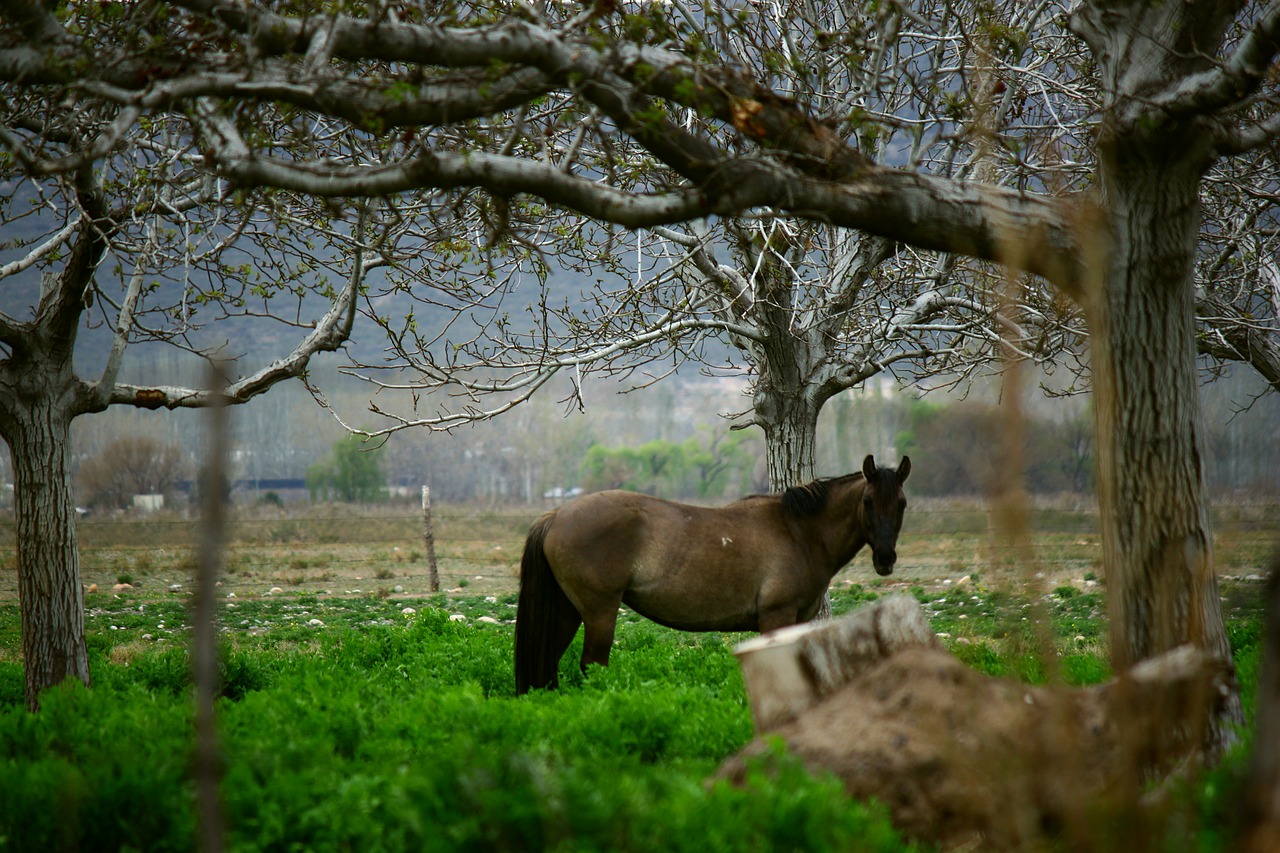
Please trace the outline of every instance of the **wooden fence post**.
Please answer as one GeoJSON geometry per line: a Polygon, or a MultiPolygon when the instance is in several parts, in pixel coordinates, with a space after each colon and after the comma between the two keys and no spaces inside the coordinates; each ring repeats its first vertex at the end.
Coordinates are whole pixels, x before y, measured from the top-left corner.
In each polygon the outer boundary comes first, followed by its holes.
{"type": "Polygon", "coordinates": [[[437,561],[435,551],[435,538],[429,498],[429,487],[424,485],[422,491],[423,532],[427,555],[429,574],[429,584],[431,592],[438,592],[440,587],[437,561]]]}

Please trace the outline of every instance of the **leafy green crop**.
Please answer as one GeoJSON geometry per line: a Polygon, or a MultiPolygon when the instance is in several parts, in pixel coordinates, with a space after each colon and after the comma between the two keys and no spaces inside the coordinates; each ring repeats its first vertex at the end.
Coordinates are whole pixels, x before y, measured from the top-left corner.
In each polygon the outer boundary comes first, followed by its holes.
{"type": "MultiPolygon", "coordinates": [[[[878,808],[850,802],[834,780],[816,778],[783,758],[742,787],[704,783],[723,759],[750,740],[752,730],[730,636],[676,634],[643,621],[623,620],[613,664],[583,680],[567,655],[564,689],[516,699],[511,678],[512,626],[450,619],[450,612],[423,603],[408,617],[379,599],[244,602],[223,615],[270,629],[254,634],[232,631],[224,653],[219,725],[227,765],[223,790],[231,850],[898,850],[909,849],[878,808]],[[316,615],[325,625],[313,628],[297,614],[316,615]]],[[[37,716],[21,710],[21,668],[0,664],[0,850],[191,850],[194,845],[193,787],[190,778],[191,726],[186,655],[178,642],[154,636],[160,623],[182,632],[180,610],[125,603],[92,619],[105,642],[94,643],[95,688],[70,685],[48,692],[37,716]],[[136,650],[122,663],[120,649],[136,650]]],[[[479,599],[464,610],[504,613],[511,602],[479,599]]]]}
{"type": "MultiPolygon", "coordinates": [[[[882,807],[848,800],[837,780],[813,776],[779,748],[751,768],[742,786],[708,782],[721,762],[752,739],[752,724],[732,646],[740,635],[678,634],[624,612],[610,666],[581,677],[576,666],[580,640],[562,661],[562,690],[515,697],[512,670],[514,596],[435,596],[409,601],[296,594],[237,600],[224,609],[223,687],[217,715],[226,766],[223,788],[230,851],[355,850],[713,851],[776,850],[900,851],[918,849],[895,831],[882,807]]],[[[0,660],[0,850],[192,850],[196,844],[185,606],[176,598],[121,597],[91,611],[88,620],[95,687],[68,685],[48,692],[38,715],[22,709],[22,668],[10,659],[0,660]]],[[[951,649],[970,666],[994,674],[1040,682],[1046,678],[1031,613],[1046,614],[1064,681],[1093,684],[1109,676],[1097,593],[1049,597],[1034,607],[1017,596],[976,587],[917,594],[951,649]]],[[[1214,839],[1226,832],[1247,754],[1242,748],[1218,771],[1186,786],[1179,796],[1197,818],[1202,849],[1223,849],[1214,839]]],[[[1260,628],[1256,615],[1230,619],[1231,638],[1248,703],[1256,680],[1260,628]]],[[[853,584],[832,594],[838,614],[878,596],[853,584]]],[[[0,649],[13,646],[17,607],[0,606],[0,649]]]]}

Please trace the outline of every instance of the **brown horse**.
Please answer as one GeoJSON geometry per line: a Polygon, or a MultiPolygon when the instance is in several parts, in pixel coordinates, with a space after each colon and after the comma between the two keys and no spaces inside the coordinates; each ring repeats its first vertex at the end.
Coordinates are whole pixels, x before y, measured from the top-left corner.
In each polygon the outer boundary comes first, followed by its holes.
{"type": "Polygon", "coordinates": [[[581,669],[592,663],[607,665],[620,604],[655,622],[685,631],[768,631],[814,618],[833,575],[865,545],[871,545],[873,566],[880,575],[890,575],[896,560],[896,545],[906,503],[901,486],[910,472],[910,459],[904,456],[898,468],[878,468],[869,454],[860,473],[819,480],[774,496],[752,496],[721,508],[702,508],[619,490],[590,494],[541,517],[530,529],[522,559],[515,646],[516,693],[558,685],[558,663],[581,625],[586,625],[581,669]]]}

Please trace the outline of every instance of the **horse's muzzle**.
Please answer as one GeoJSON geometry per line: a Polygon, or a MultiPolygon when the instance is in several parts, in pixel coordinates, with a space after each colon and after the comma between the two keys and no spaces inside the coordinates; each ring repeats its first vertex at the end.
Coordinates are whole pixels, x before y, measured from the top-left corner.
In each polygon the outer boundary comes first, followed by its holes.
{"type": "Polygon", "coordinates": [[[897,558],[896,551],[892,551],[882,552],[878,551],[873,553],[873,565],[877,573],[882,576],[887,576],[892,574],[897,558]]]}

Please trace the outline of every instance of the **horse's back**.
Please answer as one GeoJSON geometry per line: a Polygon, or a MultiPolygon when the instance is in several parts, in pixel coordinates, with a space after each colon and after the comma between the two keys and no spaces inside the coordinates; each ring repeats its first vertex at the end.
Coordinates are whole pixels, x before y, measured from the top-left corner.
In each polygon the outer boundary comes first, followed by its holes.
{"type": "Polygon", "coordinates": [[[572,597],[584,598],[591,594],[617,596],[646,618],[686,630],[755,630],[757,600],[764,572],[788,560],[764,503],[713,509],[684,504],[630,492],[615,490],[587,495],[561,509],[547,534],[544,548],[556,574],[572,597]]]}
{"type": "Polygon", "coordinates": [[[565,549],[640,553],[649,551],[678,552],[699,548],[704,541],[718,543],[719,548],[732,541],[735,533],[749,533],[737,529],[747,525],[746,518],[761,515],[737,504],[721,508],[700,507],[624,490],[609,490],[586,495],[560,509],[547,535],[546,547],[551,554],[565,549]]]}

